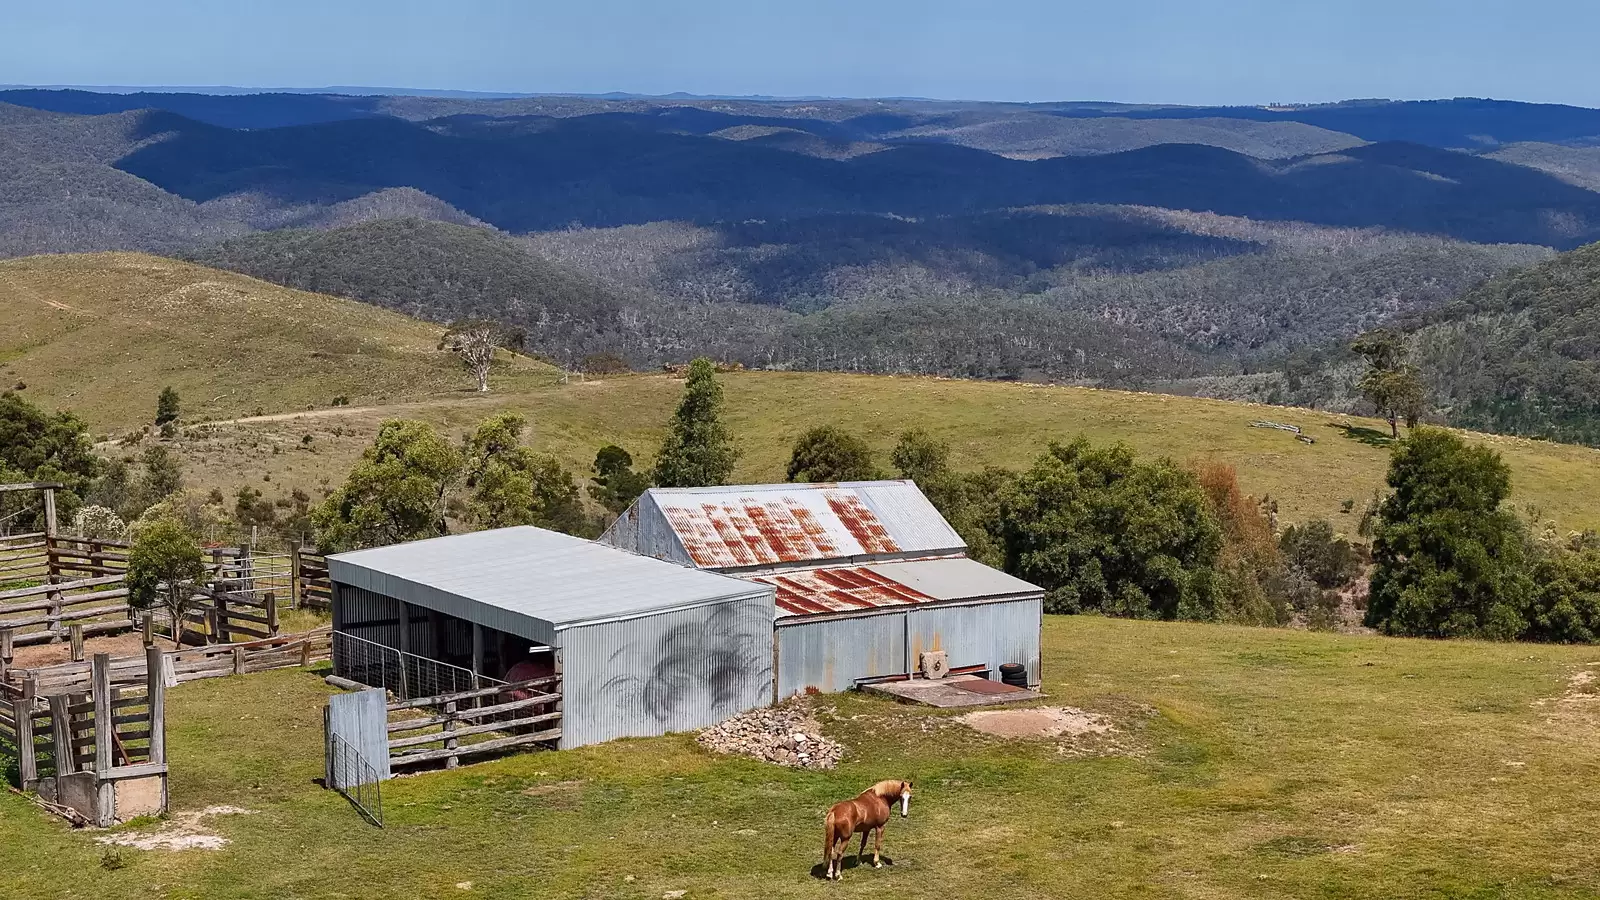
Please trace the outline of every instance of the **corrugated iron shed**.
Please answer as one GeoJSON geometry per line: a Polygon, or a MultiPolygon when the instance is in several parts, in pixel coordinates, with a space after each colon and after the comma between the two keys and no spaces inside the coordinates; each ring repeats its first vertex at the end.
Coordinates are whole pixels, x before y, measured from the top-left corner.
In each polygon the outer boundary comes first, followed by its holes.
{"type": "Polygon", "coordinates": [[[628,618],[741,598],[769,596],[772,587],[667,563],[537,527],[525,526],[456,535],[329,556],[331,580],[547,643],[556,631],[587,622],[628,618]]]}
{"type": "Polygon", "coordinates": [[[749,570],[828,562],[865,562],[964,553],[966,544],[910,480],[826,484],[785,484],[679,489],[651,489],[615,522],[600,541],[645,555],[706,569],[749,570]]]}

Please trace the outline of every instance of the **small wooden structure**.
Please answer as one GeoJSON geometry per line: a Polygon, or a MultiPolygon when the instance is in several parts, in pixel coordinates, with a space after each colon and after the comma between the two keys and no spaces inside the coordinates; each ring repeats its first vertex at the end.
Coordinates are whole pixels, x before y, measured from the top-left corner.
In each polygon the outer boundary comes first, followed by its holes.
{"type": "Polygon", "coordinates": [[[147,653],[144,679],[136,683],[114,684],[110,655],[96,653],[92,662],[87,695],[79,688],[44,695],[0,684],[0,737],[16,749],[19,779],[24,790],[34,792],[47,807],[82,824],[106,827],[140,816],[164,814],[168,805],[164,693],[166,685],[161,651],[151,648],[147,653]]]}

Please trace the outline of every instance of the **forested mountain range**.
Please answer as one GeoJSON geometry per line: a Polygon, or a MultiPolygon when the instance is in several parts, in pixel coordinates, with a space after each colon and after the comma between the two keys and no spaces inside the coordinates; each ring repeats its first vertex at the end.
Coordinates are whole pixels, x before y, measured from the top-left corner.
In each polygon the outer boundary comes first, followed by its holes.
{"type": "Polygon", "coordinates": [[[1418,353],[1438,371],[1437,415],[1456,422],[1594,441],[1584,409],[1547,377],[1572,339],[1551,334],[1525,302],[1509,313],[1471,290],[1600,237],[1600,110],[1474,100],[1285,107],[1195,108],[1086,103],[1009,104],[924,101],[546,97],[494,99],[277,94],[229,95],[0,90],[0,255],[130,248],[190,258],[291,286],[341,294],[436,320],[491,316],[527,328],[532,349],[570,366],[607,354],[644,368],[705,353],[755,366],[1061,380],[1355,408],[1346,343],[1356,332],[1385,323],[1416,329],[1418,353]],[[1516,339],[1517,372],[1493,367],[1444,339],[1468,324],[1476,352],[1516,339]]]}

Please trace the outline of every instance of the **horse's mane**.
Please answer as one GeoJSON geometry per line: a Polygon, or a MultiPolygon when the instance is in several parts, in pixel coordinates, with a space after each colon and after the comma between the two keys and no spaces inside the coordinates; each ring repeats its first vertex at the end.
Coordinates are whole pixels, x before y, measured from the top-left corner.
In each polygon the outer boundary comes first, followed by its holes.
{"type": "Polygon", "coordinates": [[[906,783],[902,780],[896,779],[892,779],[879,782],[861,793],[865,795],[870,794],[881,798],[890,797],[898,797],[906,783]]]}

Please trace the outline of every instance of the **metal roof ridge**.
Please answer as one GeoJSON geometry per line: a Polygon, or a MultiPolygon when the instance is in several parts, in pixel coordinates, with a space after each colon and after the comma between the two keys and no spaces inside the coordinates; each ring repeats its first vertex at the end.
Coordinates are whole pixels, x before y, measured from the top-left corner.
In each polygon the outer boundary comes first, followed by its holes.
{"type": "Polygon", "coordinates": [[[651,487],[645,493],[652,494],[679,495],[709,493],[729,493],[761,491],[797,491],[862,488],[866,487],[914,485],[913,479],[882,479],[865,481],[803,483],[788,482],[692,487],[651,487]]]}

